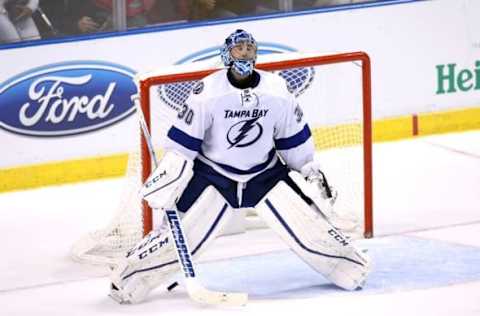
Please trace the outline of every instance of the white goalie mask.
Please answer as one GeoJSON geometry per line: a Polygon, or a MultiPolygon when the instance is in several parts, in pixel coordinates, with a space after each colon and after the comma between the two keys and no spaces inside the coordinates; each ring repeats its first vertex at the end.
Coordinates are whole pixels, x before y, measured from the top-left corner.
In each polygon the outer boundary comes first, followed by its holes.
{"type": "Polygon", "coordinates": [[[233,70],[243,77],[250,75],[253,71],[255,64],[257,56],[256,51],[253,58],[247,59],[242,59],[234,58],[231,53],[231,49],[238,44],[244,42],[252,44],[257,48],[257,44],[255,40],[251,34],[243,30],[238,29],[227,37],[225,40],[225,42],[221,48],[221,57],[224,64],[226,66],[232,67],[233,70]]]}

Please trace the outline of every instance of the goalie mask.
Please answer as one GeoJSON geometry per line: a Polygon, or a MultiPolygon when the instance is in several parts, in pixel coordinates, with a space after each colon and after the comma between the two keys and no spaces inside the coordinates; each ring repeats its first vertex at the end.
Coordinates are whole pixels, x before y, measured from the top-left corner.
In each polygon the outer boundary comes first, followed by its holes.
{"type": "Polygon", "coordinates": [[[227,37],[225,40],[225,42],[221,48],[221,57],[223,62],[225,66],[228,66],[242,77],[245,77],[252,74],[254,68],[257,55],[256,53],[257,45],[256,41],[251,34],[243,30],[238,29],[227,37]],[[239,44],[243,42],[254,45],[255,49],[255,53],[253,58],[245,59],[235,58],[231,52],[232,48],[239,44]]]}

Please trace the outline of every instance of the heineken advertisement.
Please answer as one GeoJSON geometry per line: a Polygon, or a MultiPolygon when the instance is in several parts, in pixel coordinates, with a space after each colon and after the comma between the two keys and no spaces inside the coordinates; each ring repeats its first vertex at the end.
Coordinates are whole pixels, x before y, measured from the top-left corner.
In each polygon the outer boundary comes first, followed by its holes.
{"type": "Polygon", "coordinates": [[[436,94],[440,94],[462,92],[466,92],[474,90],[480,90],[480,60],[476,60],[472,68],[461,68],[455,63],[436,65],[437,75],[437,87],[436,94]]]}

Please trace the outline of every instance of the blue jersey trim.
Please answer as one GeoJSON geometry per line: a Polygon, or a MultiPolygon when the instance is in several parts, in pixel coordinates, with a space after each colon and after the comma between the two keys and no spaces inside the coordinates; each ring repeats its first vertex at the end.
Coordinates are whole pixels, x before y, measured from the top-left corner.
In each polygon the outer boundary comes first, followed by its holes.
{"type": "Polygon", "coordinates": [[[307,124],[306,123],[304,127],[301,131],[294,135],[290,137],[275,140],[275,145],[277,150],[287,150],[298,146],[306,142],[311,136],[311,132],[307,124]]]}
{"type": "Polygon", "coordinates": [[[201,153],[203,157],[212,162],[226,171],[236,174],[241,175],[246,175],[259,172],[266,168],[271,162],[275,156],[276,155],[276,151],[277,150],[273,149],[268,153],[268,157],[266,161],[262,163],[252,167],[250,169],[246,170],[238,169],[234,167],[216,162],[208,158],[202,153],[201,153]]]}
{"type": "Polygon", "coordinates": [[[174,126],[172,126],[168,132],[167,137],[186,148],[193,151],[198,152],[201,150],[202,140],[191,136],[179,129],[174,126]]]}

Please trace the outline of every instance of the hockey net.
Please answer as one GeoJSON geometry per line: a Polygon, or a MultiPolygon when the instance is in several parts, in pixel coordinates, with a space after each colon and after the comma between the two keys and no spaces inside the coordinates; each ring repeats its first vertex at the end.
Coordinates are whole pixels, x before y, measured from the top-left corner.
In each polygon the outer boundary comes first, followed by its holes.
{"type": "MultiPolygon", "coordinates": [[[[372,199],[372,142],[370,64],[369,56],[362,52],[326,55],[309,55],[294,53],[260,55],[257,64],[257,68],[277,73],[286,80],[289,90],[297,97],[312,131],[318,157],[330,182],[338,193],[334,209],[340,215],[354,216],[359,223],[357,234],[368,238],[373,236],[372,199]]],[[[91,263],[113,264],[116,257],[123,254],[152,229],[156,222],[160,221],[161,214],[152,214],[152,210],[138,198],[138,190],[143,182],[153,170],[147,146],[138,128],[138,147],[129,156],[122,203],[112,221],[107,227],[89,234],[77,242],[72,249],[72,256],[78,260],[91,263]]],[[[151,132],[155,149],[158,155],[162,155],[162,143],[169,128],[178,116],[189,116],[183,106],[195,83],[219,68],[206,61],[168,67],[159,72],[142,74],[137,77],[141,109],[151,132]]],[[[252,209],[240,213],[245,218],[237,218],[230,231],[239,232],[251,228],[264,227],[257,219],[252,209]]]]}

